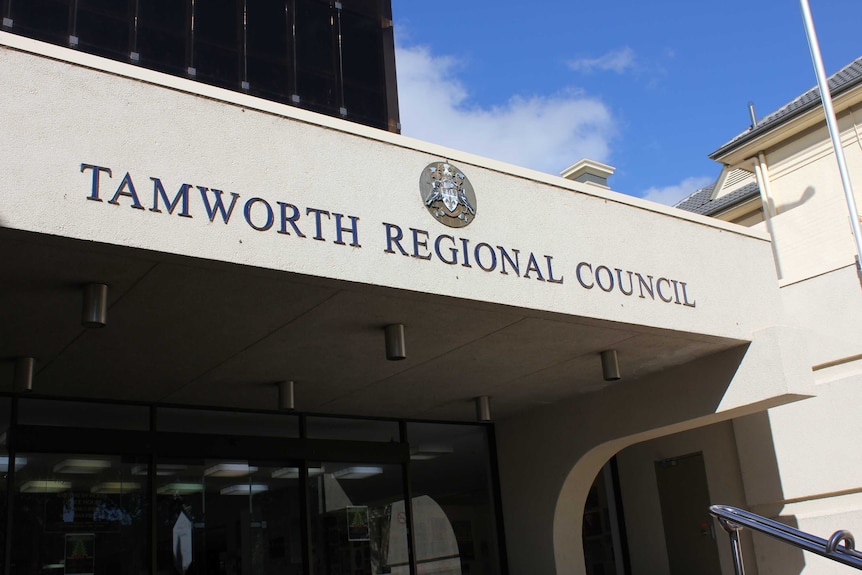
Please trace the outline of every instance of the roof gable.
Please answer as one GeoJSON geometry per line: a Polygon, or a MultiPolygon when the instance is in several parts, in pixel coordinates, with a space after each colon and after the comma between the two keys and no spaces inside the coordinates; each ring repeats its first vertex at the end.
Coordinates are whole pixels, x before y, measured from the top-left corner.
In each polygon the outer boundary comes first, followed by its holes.
{"type": "MultiPolygon", "coordinates": [[[[809,110],[821,105],[820,91],[818,87],[814,87],[777,110],[769,114],[757,122],[755,126],[739,134],[708,156],[714,160],[718,157],[767,132],[789,121],[793,118],[809,110]]],[[[828,79],[829,89],[833,96],[840,94],[857,85],[862,84],[862,56],[855,60],[837,72],[828,79]]]]}
{"type": "Polygon", "coordinates": [[[727,210],[760,195],[757,183],[749,183],[728,194],[712,199],[714,184],[701,188],[674,206],[680,209],[690,212],[708,216],[712,216],[727,210]]]}

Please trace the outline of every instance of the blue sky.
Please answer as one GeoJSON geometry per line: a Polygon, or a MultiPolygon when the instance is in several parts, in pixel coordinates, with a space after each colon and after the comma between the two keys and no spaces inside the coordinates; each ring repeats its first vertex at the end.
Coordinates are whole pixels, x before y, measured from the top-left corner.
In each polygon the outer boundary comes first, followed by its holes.
{"type": "MultiPolygon", "coordinates": [[[[816,84],[798,0],[724,0],[720,2],[606,0],[602,2],[539,0],[516,2],[509,0],[393,0],[402,127],[403,134],[554,174],[584,156],[614,165],[617,170],[609,182],[614,190],[670,204],[716,179],[720,167],[706,156],[749,125],[747,102],[753,101],[760,119],[816,84]]],[[[827,73],[832,73],[862,55],[862,0],[810,0],[827,73]]]]}

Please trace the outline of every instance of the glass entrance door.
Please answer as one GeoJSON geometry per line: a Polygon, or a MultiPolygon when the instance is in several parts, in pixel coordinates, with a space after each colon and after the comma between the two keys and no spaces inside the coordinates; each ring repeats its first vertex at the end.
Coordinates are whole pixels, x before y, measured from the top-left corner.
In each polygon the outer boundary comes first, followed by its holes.
{"type": "Polygon", "coordinates": [[[377,575],[402,572],[407,574],[407,546],[404,509],[403,473],[401,465],[366,464],[326,462],[309,467],[309,500],[311,511],[312,573],[316,575],[377,575]]]}
{"type": "Polygon", "coordinates": [[[193,460],[159,460],[156,471],[157,522],[156,535],[157,573],[167,575],[265,575],[272,573],[290,575],[302,573],[300,498],[297,466],[281,463],[217,459],[193,460]]]}
{"type": "Polygon", "coordinates": [[[484,426],[163,407],[18,398],[10,433],[12,449],[5,457],[8,528],[6,575],[408,575],[412,561],[418,575],[493,575],[501,572],[497,542],[498,525],[488,437],[484,426]]]}
{"type": "Polygon", "coordinates": [[[146,572],[149,568],[147,538],[149,509],[146,491],[146,465],[133,457],[79,454],[23,453],[16,455],[14,462],[12,549],[10,567],[12,573],[24,575],[136,575],[146,572]]]}

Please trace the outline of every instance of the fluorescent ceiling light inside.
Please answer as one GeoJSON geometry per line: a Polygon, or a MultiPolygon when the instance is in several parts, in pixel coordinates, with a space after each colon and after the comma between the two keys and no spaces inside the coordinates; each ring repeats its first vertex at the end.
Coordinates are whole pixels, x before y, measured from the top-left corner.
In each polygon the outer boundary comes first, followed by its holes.
{"type": "Polygon", "coordinates": [[[48,480],[31,480],[21,485],[19,491],[23,493],[59,493],[71,489],[71,483],[66,481],[48,480]]]}
{"type": "Polygon", "coordinates": [[[187,483],[175,482],[173,483],[169,483],[162,486],[157,489],[157,494],[179,495],[204,492],[204,485],[200,483],[187,483]]]}
{"type": "MultiPolygon", "coordinates": [[[[274,470],[271,474],[273,478],[284,479],[295,479],[299,478],[299,467],[285,467],[274,470]]],[[[324,467],[308,467],[308,476],[313,477],[321,475],[324,471],[324,467]]]]}
{"type": "MultiPolygon", "coordinates": [[[[0,472],[8,472],[9,468],[9,456],[0,456],[0,472]]],[[[27,459],[24,457],[15,457],[15,471],[22,469],[27,463],[27,459]]]]}
{"type": "Polygon", "coordinates": [[[111,462],[107,460],[93,459],[67,459],[55,465],[52,470],[56,473],[77,474],[94,474],[111,467],[111,462]]]}
{"type": "Polygon", "coordinates": [[[210,467],[204,471],[204,476],[221,477],[241,477],[246,476],[257,471],[258,468],[247,464],[233,463],[221,463],[210,467]]]}
{"type": "Polygon", "coordinates": [[[105,482],[94,485],[91,489],[90,492],[94,494],[123,494],[138,490],[141,488],[141,484],[136,482],[105,482]]]}
{"type": "Polygon", "coordinates": [[[428,460],[437,458],[441,456],[454,453],[454,449],[450,446],[440,445],[420,445],[412,449],[411,448],[410,459],[413,460],[428,460]]]}
{"type": "MultiPolygon", "coordinates": [[[[188,467],[187,465],[173,464],[157,464],[156,476],[168,476],[177,474],[180,471],[186,470],[188,467]]],[[[137,465],[132,468],[132,475],[148,475],[148,465],[143,464],[141,465],[137,465]]]]}
{"type": "Polygon", "coordinates": [[[264,484],[242,484],[238,485],[231,485],[220,490],[220,495],[250,495],[268,491],[268,486],[264,484]]]}
{"type": "Polygon", "coordinates": [[[338,479],[360,479],[382,474],[384,470],[380,467],[374,466],[352,466],[340,470],[333,473],[333,476],[338,479]]]}

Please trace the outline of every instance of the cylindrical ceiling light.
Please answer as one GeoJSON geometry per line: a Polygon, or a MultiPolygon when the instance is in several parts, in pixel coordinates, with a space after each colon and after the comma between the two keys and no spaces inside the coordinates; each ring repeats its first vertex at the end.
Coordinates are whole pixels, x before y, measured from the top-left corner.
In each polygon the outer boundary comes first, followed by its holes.
{"type": "Polygon", "coordinates": [[[284,411],[292,411],[295,409],[294,394],[294,381],[290,380],[288,381],[282,381],[278,383],[278,409],[284,411]]]}
{"type": "Polygon", "coordinates": [[[491,421],[490,402],[490,396],[480,396],[475,398],[476,412],[477,420],[481,422],[487,422],[491,421]]]}
{"type": "Polygon", "coordinates": [[[386,359],[392,361],[407,359],[406,351],[405,328],[403,324],[392,324],[385,327],[385,343],[386,359]]]}
{"type": "Polygon", "coordinates": [[[603,377],[605,381],[616,381],[621,379],[617,351],[612,349],[600,352],[603,377]]]}
{"type": "Polygon", "coordinates": [[[100,328],[105,326],[107,322],[107,292],[108,286],[105,284],[94,284],[88,284],[84,287],[83,298],[82,318],[81,322],[84,327],[91,328],[100,328]]]}
{"type": "Polygon", "coordinates": [[[33,381],[35,361],[34,357],[19,357],[16,361],[14,375],[14,389],[19,392],[32,391],[33,387],[33,381]]]}

